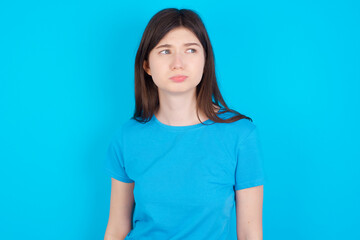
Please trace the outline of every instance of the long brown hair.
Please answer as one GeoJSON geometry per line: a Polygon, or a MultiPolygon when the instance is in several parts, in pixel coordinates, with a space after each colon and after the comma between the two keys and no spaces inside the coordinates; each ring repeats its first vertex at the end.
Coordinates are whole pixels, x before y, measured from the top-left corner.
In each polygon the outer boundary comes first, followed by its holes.
{"type": "Polygon", "coordinates": [[[158,88],[154,83],[151,76],[146,73],[143,67],[143,62],[148,60],[149,53],[160,41],[168,32],[177,27],[185,27],[194,33],[201,43],[205,52],[205,62],[202,79],[196,88],[196,110],[197,116],[200,122],[199,114],[199,110],[203,112],[208,118],[215,122],[230,123],[245,118],[252,121],[252,119],[234,110],[228,108],[221,94],[217,83],[215,71],[215,61],[212,46],[207,32],[203,22],[198,14],[192,10],[186,9],[166,8],[155,14],[150,20],[144,32],[136,55],[135,64],[135,110],[132,118],[139,122],[144,123],[150,120],[155,112],[159,109],[159,103],[158,88]],[[216,114],[229,112],[236,114],[228,119],[222,119],[216,114]],[[217,113],[215,111],[214,104],[222,109],[217,113]]]}

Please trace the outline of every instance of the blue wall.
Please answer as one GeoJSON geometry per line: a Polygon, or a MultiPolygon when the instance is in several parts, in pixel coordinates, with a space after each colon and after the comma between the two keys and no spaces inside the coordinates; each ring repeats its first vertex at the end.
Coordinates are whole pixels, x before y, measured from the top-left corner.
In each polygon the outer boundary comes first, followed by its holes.
{"type": "Polygon", "coordinates": [[[107,225],[110,196],[110,180],[102,169],[105,152],[111,136],[119,125],[131,116],[134,107],[133,72],[135,55],[143,30],[153,14],[166,7],[188,8],[196,10],[205,22],[215,52],[219,85],[228,105],[253,119],[258,126],[261,136],[268,182],[264,189],[264,240],[360,239],[358,227],[360,185],[359,176],[360,164],[359,136],[360,70],[360,4],[356,1],[234,1],[224,3],[192,0],[188,1],[138,1],[130,4],[117,1],[12,1],[0,2],[0,176],[0,229],[1,239],[85,239],[102,239],[107,225]]]}

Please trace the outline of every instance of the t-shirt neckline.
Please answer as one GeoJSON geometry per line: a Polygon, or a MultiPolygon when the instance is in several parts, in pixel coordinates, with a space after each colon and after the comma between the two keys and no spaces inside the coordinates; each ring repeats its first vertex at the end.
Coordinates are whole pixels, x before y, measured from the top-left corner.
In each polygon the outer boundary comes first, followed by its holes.
{"type": "Polygon", "coordinates": [[[177,126],[173,126],[165,124],[159,121],[155,115],[156,114],[153,114],[153,118],[155,123],[160,126],[166,129],[174,131],[185,131],[199,128],[207,126],[203,124],[208,124],[212,122],[211,118],[206,120],[202,122],[204,123],[193,124],[195,125],[177,126]]]}

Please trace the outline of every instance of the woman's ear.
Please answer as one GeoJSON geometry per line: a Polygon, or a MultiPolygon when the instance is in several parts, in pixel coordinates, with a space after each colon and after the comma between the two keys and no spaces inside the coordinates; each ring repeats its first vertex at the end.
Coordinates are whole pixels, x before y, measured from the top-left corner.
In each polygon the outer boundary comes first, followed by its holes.
{"type": "Polygon", "coordinates": [[[145,60],[144,59],[143,66],[143,67],[146,73],[151,76],[151,72],[147,61],[145,60]]]}

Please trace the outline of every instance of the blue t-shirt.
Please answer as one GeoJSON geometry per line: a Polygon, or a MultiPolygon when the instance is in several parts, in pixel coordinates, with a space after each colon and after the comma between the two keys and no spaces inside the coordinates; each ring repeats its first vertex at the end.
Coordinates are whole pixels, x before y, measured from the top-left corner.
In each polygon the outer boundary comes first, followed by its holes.
{"type": "MultiPolygon", "coordinates": [[[[133,228],[124,240],[236,240],[236,215],[235,190],[263,185],[266,179],[263,168],[263,159],[258,136],[258,131],[254,123],[246,119],[242,119],[232,123],[215,123],[209,119],[203,123],[212,125],[199,124],[186,126],[172,126],[163,124],[153,115],[150,121],[144,124],[131,119],[124,123],[114,135],[109,147],[105,164],[105,169],[108,175],[117,180],[128,183],[134,182],[134,194],[135,206],[133,214],[133,228]]],[[[229,118],[234,113],[223,113],[217,115],[222,118],[229,118]]]]}

